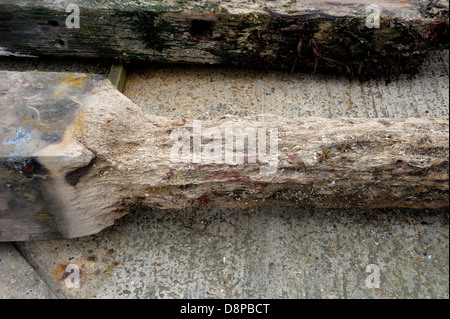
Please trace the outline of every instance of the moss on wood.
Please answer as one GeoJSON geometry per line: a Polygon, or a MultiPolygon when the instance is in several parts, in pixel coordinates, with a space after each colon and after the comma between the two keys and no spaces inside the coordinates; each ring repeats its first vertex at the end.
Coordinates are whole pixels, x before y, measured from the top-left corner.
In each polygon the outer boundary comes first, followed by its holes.
{"type": "MultiPolygon", "coordinates": [[[[229,64],[245,67],[282,69],[288,71],[329,71],[360,75],[414,73],[421,64],[428,51],[448,49],[448,10],[427,8],[421,9],[422,17],[408,18],[404,16],[387,13],[382,16],[380,29],[368,29],[365,24],[366,16],[359,12],[355,14],[335,11],[325,8],[294,10],[294,4],[285,3],[261,9],[236,11],[236,7],[229,8],[215,1],[203,2],[150,1],[146,6],[134,1],[104,1],[102,6],[96,8],[94,1],[81,1],[81,29],[68,29],[65,25],[66,14],[64,9],[43,2],[32,5],[17,4],[9,0],[0,0],[0,46],[4,52],[37,56],[86,56],[129,61],[138,60],[166,62],[229,64]]],[[[242,3],[233,0],[231,4],[242,3]]]]}

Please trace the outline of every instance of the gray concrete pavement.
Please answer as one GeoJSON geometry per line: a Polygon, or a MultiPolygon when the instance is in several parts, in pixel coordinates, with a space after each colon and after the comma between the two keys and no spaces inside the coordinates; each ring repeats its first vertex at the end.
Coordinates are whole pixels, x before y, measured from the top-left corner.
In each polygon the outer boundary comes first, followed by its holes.
{"type": "Polygon", "coordinates": [[[11,243],[0,243],[0,299],[35,299],[39,298],[54,299],[56,296],[26,259],[15,249],[11,243]]]}
{"type": "Polygon", "coordinates": [[[275,114],[289,118],[310,116],[331,118],[342,117],[392,118],[399,117],[434,117],[442,119],[449,119],[449,76],[448,51],[431,55],[423,67],[421,73],[413,77],[402,75],[397,79],[387,82],[383,79],[361,82],[357,79],[351,80],[341,75],[290,74],[279,72],[269,72],[231,68],[180,66],[156,66],[145,68],[140,67],[129,74],[124,94],[149,113],[187,118],[213,119],[228,114],[243,116],[250,116],[267,113],[275,114]]]}
{"type": "Polygon", "coordinates": [[[323,210],[298,207],[266,207],[247,211],[210,208],[162,211],[149,209],[137,212],[118,221],[113,227],[93,236],[72,240],[18,243],[18,247],[48,275],[45,279],[61,289],[68,297],[79,298],[448,298],[449,254],[448,211],[417,211],[392,209],[383,211],[323,210]],[[66,288],[63,269],[69,264],[76,264],[82,271],[80,289],[66,288]],[[367,286],[367,267],[372,264],[379,268],[380,287],[367,286]]]}
{"type": "MultiPolygon", "coordinates": [[[[269,207],[246,210],[216,209],[207,208],[163,211],[152,209],[143,209],[117,221],[114,226],[95,235],[73,240],[25,242],[16,244],[17,250],[9,243],[0,243],[0,298],[24,297],[117,298],[449,298],[449,209],[435,211],[390,209],[373,211],[343,210],[323,210],[306,207],[269,207]],[[67,265],[76,265],[81,271],[80,288],[67,288],[67,265]],[[369,264],[379,273],[379,288],[371,281],[367,284],[369,264]],[[14,254],[19,262],[14,269],[10,259],[14,254]],[[24,286],[14,285],[18,279],[24,281],[24,286]]],[[[402,77],[389,83],[379,79],[361,83],[338,76],[308,75],[203,68],[173,67],[143,69],[130,75],[125,94],[148,111],[172,116],[210,118],[229,113],[245,116],[268,111],[290,117],[302,116],[399,117],[407,116],[449,118],[448,82],[449,54],[445,52],[432,55],[420,74],[412,78],[402,77]]],[[[0,70],[25,70],[91,72],[106,75],[108,70],[101,62],[57,61],[38,62],[30,60],[0,59],[0,70]]]]}

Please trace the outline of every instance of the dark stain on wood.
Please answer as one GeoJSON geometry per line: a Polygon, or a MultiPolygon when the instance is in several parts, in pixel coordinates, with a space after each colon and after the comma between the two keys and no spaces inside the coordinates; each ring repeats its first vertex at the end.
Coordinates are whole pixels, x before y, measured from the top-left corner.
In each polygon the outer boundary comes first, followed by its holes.
{"type": "Polygon", "coordinates": [[[66,182],[72,186],[76,186],[79,182],[82,177],[89,173],[89,172],[95,164],[96,160],[95,157],[87,166],[79,168],[73,171],[66,174],[65,177],[66,182]]]}

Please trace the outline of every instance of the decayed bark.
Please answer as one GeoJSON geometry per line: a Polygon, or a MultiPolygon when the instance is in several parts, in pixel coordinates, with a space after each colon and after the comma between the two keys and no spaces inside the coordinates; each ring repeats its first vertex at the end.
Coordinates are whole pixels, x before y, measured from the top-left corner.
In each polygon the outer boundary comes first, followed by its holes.
{"type": "Polygon", "coordinates": [[[193,121],[145,115],[141,109],[120,93],[107,81],[84,75],[64,74],[13,73],[3,72],[0,77],[9,89],[2,91],[0,111],[4,122],[0,134],[3,145],[0,149],[0,228],[0,240],[18,240],[36,238],[74,237],[98,232],[138,204],[165,209],[195,206],[247,207],[269,203],[337,207],[382,208],[387,207],[432,208],[448,207],[449,121],[434,119],[325,119],[321,118],[287,119],[266,115],[249,119],[230,117],[202,123],[203,144],[207,144],[206,128],[214,128],[220,144],[236,153],[225,140],[225,132],[232,130],[240,137],[240,130],[252,128],[267,132],[266,141],[270,141],[270,134],[278,134],[276,170],[263,172],[271,164],[260,157],[255,162],[248,156],[234,164],[194,162],[192,157],[180,163],[173,156],[174,145],[186,142],[194,148],[193,121]],[[25,226],[38,223],[34,215],[48,216],[47,224],[39,219],[40,229],[32,231],[25,226]],[[12,216],[8,207],[14,199],[19,207],[12,216]],[[21,222],[24,226],[20,235],[10,231],[21,222]],[[70,108],[52,108],[62,102],[75,104],[70,108]],[[41,103],[37,92],[42,92],[46,103],[41,103]],[[40,183],[39,192],[28,183],[40,183]],[[32,211],[23,213],[24,207],[32,211]],[[34,100],[27,99],[33,93],[34,100]]]}
{"type": "Polygon", "coordinates": [[[252,1],[238,0],[223,1],[215,0],[181,1],[172,0],[158,1],[145,1],[143,5],[130,0],[117,1],[113,0],[101,1],[88,0],[68,1],[0,0],[0,55],[66,56],[98,57],[134,61],[140,60],[151,61],[219,64],[283,69],[289,72],[294,70],[313,71],[329,71],[365,75],[375,75],[405,72],[415,72],[421,64],[426,53],[432,50],[448,49],[448,0],[376,1],[381,11],[381,28],[366,28],[366,6],[373,2],[366,0],[298,1],[286,0],[274,1],[256,0],[252,1]],[[67,4],[78,4],[80,8],[80,29],[70,29],[66,27],[66,19],[69,14],[65,11],[67,4]]]}

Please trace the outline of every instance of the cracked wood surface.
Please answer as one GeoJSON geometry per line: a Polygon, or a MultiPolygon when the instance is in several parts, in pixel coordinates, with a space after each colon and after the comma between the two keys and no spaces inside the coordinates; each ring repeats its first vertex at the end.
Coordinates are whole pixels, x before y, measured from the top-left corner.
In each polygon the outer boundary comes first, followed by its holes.
{"type": "MultiPolygon", "coordinates": [[[[174,161],[173,148],[180,140],[189,144],[199,136],[193,129],[193,123],[184,120],[144,114],[142,110],[123,95],[105,78],[86,74],[29,72],[0,72],[0,241],[69,238],[93,234],[113,224],[115,220],[141,205],[164,209],[196,206],[219,207],[247,207],[269,203],[291,205],[344,208],[357,207],[366,209],[387,207],[436,208],[448,207],[449,121],[427,118],[389,119],[326,119],[322,118],[290,119],[269,115],[246,118],[231,116],[201,123],[203,132],[214,127],[220,146],[228,144],[223,142],[228,129],[239,135],[250,128],[267,132],[267,143],[272,136],[277,137],[277,151],[267,158],[252,160],[250,155],[232,163],[195,161],[192,157],[183,162],[174,161]],[[180,139],[171,137],[174,131],[182,132],[180,139]],[[273,171],[263,170],[275,166],[273,171]]],[[[212,143],[204,133],[202,150],[212,143]]]]}
{"type": "Polygon", "coordinates": [[[448,49],[448,0],[400,0],[390,1],[376,0],[306,1],[286,0],[281,1],[243,0],[217,1],[181,1],[173,0],[140,2],[129,0],[109,0],[105,1],[83,0],[59,0],[35,1],[29,0],[0,0],[0,55],[33,56],[68,56],[97,57],[127,61],[175,62],[233,65],[245,67],[280,69],[288,71],[328,71],[370,76],[383,74],[414,73],[422,63],[427,51],[448,49]],[[381,28],[366,28],[366,6],[373,3],[381,9],[381,28]],[[80,5],[80,28],[70,29],[66,27],[66,8],[69,3],[80,5]]]}

